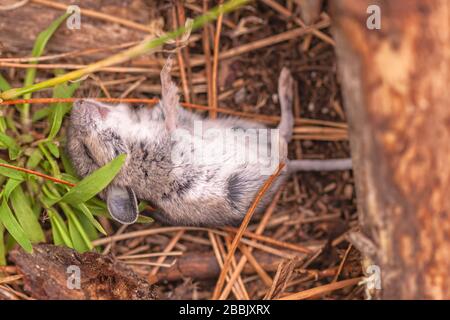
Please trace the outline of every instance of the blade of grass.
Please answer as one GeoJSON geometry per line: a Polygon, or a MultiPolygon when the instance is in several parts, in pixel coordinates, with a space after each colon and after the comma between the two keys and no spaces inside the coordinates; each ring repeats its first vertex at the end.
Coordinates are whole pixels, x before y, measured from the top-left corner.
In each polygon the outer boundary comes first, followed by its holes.
{"type": "Polygon", "coordinates": [[[24,181],[22,180],[20,180],[12,179],[10,177],[4,186],[3,193],[3,197],[7,202],[9,199],[9,197],[12,191],[17,187],[24,181]]]}
{"type": "MultiPolygon", "coordinates": [[[[61,155],[60,159],[61,159],[64,170],[66,174],[68,174],[73,177],[76,177],[77,175],[76,171],[67,155],[63,150],[60,154],[61,155]]],[[[69,181],[72,182],[74,181],[69,181]]],[[[76,182],[78,182],[77,180],[76,182]]]]}
{"type": "MultiPolygon", "coordinates": [[[[44,51],[46,45],[51,37],[61,24],[70,14],[65,13],[50,24],[48,28],[43,31],[37,36],[32,52],[32,57],[40,57],[44,51]]],[[[25,88],[26,87],[34,84],[36,73],[36,68],[29,68],[26,72],[24,83],[25,88]]],[[[24,103],[20,108],[22,124],[27,125],[29,121],[30,105],[29,103],[24,103]]],[[[31,92],[24,95],[24,98],[31,98],[31,92]]],[[[32,64],[37,64],[36,60],[29,63],[32,64]]]]}
{"type": "Polygon", "coordinates": [[[58,146],[52,141],[47,141],[44,143],[46,147],[55,158],[59,158],[60,155],[58,146]]]}
{"type": "Polygon", "coordinates": [[[32,116],[32,121],[33,123],[40,120],[47,118],[50,114],[51,112],[51,108],[49,107],[44,107],[46,108],[42,108],[34,112],[32,116]]]}
{"type": "Polygon", "coordinates": [[[64,212],[68,219],[69,231],[70,236],[75,249],[81,252],[87,251],[93,249],[92,243],[81,224],[78,219],[76,215],[67,203],[63,202],[60,202],[59,205],[64,212]],[[83,242],[83,245],[79,244],[83,242]]]}
{"type": "MultiPolygon", "coordinates": [[[[56,103],[51,109],[51,119],[50,124],[51,122],[50,132],[48,138],[51,140],[55,138],[59,131],[63,120],[64,116],[70,109],[71,104],[67,103],[56,103]]],[[[80,86],[80,82],[76,82],[69,85],[65,84],[58,85],[54,87],[53,92],[53,98],[71,98],[76,90],[80,86]]]]}
{"type": "Polygon", "coordinates": [[[23,191],[22,187],[18,187],[13,190],[10,196],[11,204],[18,221],[32,243],[36,243],[45,241],[45,237],[42,229],[39,223],[38,219],[31,208],[30,203],[23,191]]]}
{"type": "Polygon", "coordinates": [[[91,241],[97,240],[99,238],[99,234],[98,230],[94,227],[85,215],[80,214],[79,213],[78,218],[83,228],[91,241]]]}
{"type": "Polygon", "coordinates": [[[3,74],[0,74],[0,91],[6,91],[10,89],[11,89],[11,87],[7,80],[1,75],[3,74]]]}
{"type": "Polygon", "coordinates": [[[92,174],[86,177],[77,184],[66,193],[59,201],[63,201],[70,204],[75,205],[80,203],[85,202],[93,197],[105,188],[114,178],[121,168],[126,159],[126,154],[121,154],[110,162],[109,163],[93,172],[92,174]]]}
{"type": "Polygon", "coordinates": [[[104,229],[98,221],[96,220],[95,219],[92,213],[86,205],[85,203],[81,203],[77,205],[76,208],[80,210],[92,225],[100,232],[105,235],[107,235],[106,231],[104,229]]]}
{"type": "MultiPolygon", "coordinates": [[[[0,133],[4,133],[5,132],[7,127],[7,123],[2,110],[0,108],[0,133]]],[[[0,74],[0,91],[5,91],[11,89],[11,87],[5,78],[0,74]]],[[[0,142],[0,146],[1,148],[6,147],[2,142],[0,142]]]]}
{"type": "MultiPolygon", "coordinates": [[[[26,178],[26,174],[22,172],[10,168],[2,167],[0,165],[0,175],[6,176],[6,177],[18,180],[23,180],[26,178]]],[[[0,159],[0,164],[10,165],[7,163],[9,162],[3,161],[5,160],[0,159]]]]}
{"type": "Polygon", "coordinates": [[[47,211],[50,218],[50,222],[52,227],[52,231],[54,243],[55,245],[59,245],[62,244],[67,246],[71,248],[75,248],[70,238],[69,232],[67,226],[66,226],[64,221],[58,213],[54,209],[50,208],[47,211]]]}
{"type": "Polygon", "coordinates": [[[43,156],[42,152],[38,149],[34,149],[27,160],[26,167],[30,169],[34,169],[38,166],[40,162],[43,158],[43,156]]]}
{"type": "Polygon", "coordinates": [[[18,159],[16,158],[20,155],[21,151],[18,145],[15,140],[6,134],[0,132],[0,142],[8,148],[9,156],[10,159],[13,160],[18,159]]]}
{"type": "Polygon", "coordinates": [[[42,142],[38,144],[38,146],[40,150],[41,151],[48,162],[50,166],[51,170],[51,173],[53,177],[59,177],[60,175],[59,165],[58,164],[54,159],[51,154],[47,150],[44,143],[42,142]]]}
{"type": "Polygon", "coordinates": [[[76,225],[73,220],[70,217],[68,220],[68,224],[69,232],[72,242],[74,246],[74,249],[81,253],[86,252],[90,250],[88,246],[86,244],[76,225]]]}
{"type": "Polygon", "coordinates": [[[0,221],[0,266],[2,266],[6,265],[6,252],[4,235],[5,229],[2,223],[0,221]]]}
{"type": "Polygon", "coordinates": [[[0,209],[0,221],[9,233],[26,252],[31,253],[32,251],[32,246],[30,241],[26,234],[14,216],[6,201],[3,199],[0,209]]]}

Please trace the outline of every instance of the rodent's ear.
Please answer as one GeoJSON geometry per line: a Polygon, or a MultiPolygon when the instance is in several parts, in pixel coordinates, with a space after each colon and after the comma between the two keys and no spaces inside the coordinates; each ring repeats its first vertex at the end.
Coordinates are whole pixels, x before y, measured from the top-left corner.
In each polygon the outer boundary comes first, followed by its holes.
{"type": "Polygon", "coordinates": [[[96,119],[99,115],[101,119],[105,119],[109,112],[110,112],[110,108],[109,107],[91,99],[79,99],[81,100],[76,100],[73,105],[73,110],[79,110],[84,113],[91,116],[92,117],[96,119]]]}
{"type": "Polygon", "coordinates": [[[109,212],[113,219],[123,224],[131,224],[137,221],[138,215],[138,205],[136,196],[134,192],[131,188],[127,187],[121,187],[111,186],[106,190],[106,195],[107,207],[109,212]]]}

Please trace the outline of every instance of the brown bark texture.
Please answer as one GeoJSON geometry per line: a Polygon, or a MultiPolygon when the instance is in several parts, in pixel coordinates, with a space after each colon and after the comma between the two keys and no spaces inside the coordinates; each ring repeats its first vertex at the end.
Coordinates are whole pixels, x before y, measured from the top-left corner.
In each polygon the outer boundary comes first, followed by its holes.
{"type": "Polygon", "coordinates": [[[81,254],[67,247],[44,244],[34,246],[32,255],[20,249],[15,250],[10,253],[10,258],[18,268],[19,273],[23,274],[24,288],[33,298],[42,299],[85,300],[83,299],[104,300],[130,299],[137,300],[151,300],[156,299],[155,288],[136,274],[124,264],[116,261],[110,256],[106,256],[93,252],[89,252],[81,254]],[[73,283],[69,278],[73,273],[74,267],[79,267],[80,285],[74,286],[67,285],[73,283]]]}
{"type": "Polygon", "coordinates": [[[382,284],[381,297],[387,299],[450,299],[450,97],[449,92],[450,74],[450,2],[446,0],[423,1],[419,0],[400,1],[346,0],[336,0],[330,2],[334,25],[333,31],[337,44],[338,67],[349,124],[360,219],[362,233],[375,243],[376,252],[369,260],[380,267],[382,284]],[[373,3],[381,8],[381,29],[370,30],[365,23],[370,14],[365,11],[373,3]]]}

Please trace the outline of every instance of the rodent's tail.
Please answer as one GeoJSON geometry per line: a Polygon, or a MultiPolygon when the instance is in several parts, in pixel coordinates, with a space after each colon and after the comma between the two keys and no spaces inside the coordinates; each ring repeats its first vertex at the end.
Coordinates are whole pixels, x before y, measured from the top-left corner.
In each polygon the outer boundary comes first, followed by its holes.
{"type": "Polygon", "coordinates": [[[292,160],[288,162],[287,168],[290,173],[300,171],[335,171],[348,170],[352,169],[352,162],[351,158],[344,158],[344,159],[314,160],[292,160]]]}

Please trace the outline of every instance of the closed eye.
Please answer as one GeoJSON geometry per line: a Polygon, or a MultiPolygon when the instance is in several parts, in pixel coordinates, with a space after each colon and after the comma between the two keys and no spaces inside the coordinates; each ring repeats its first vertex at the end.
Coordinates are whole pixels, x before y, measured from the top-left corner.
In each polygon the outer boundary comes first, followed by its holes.
{"type": "Polygon", "coordinates": [[[90,160],[94,163],[96,163],[96,162],[91,152],[88,147],[84,144],[83,145],[83,146],[85,153],[90,160]]]}

